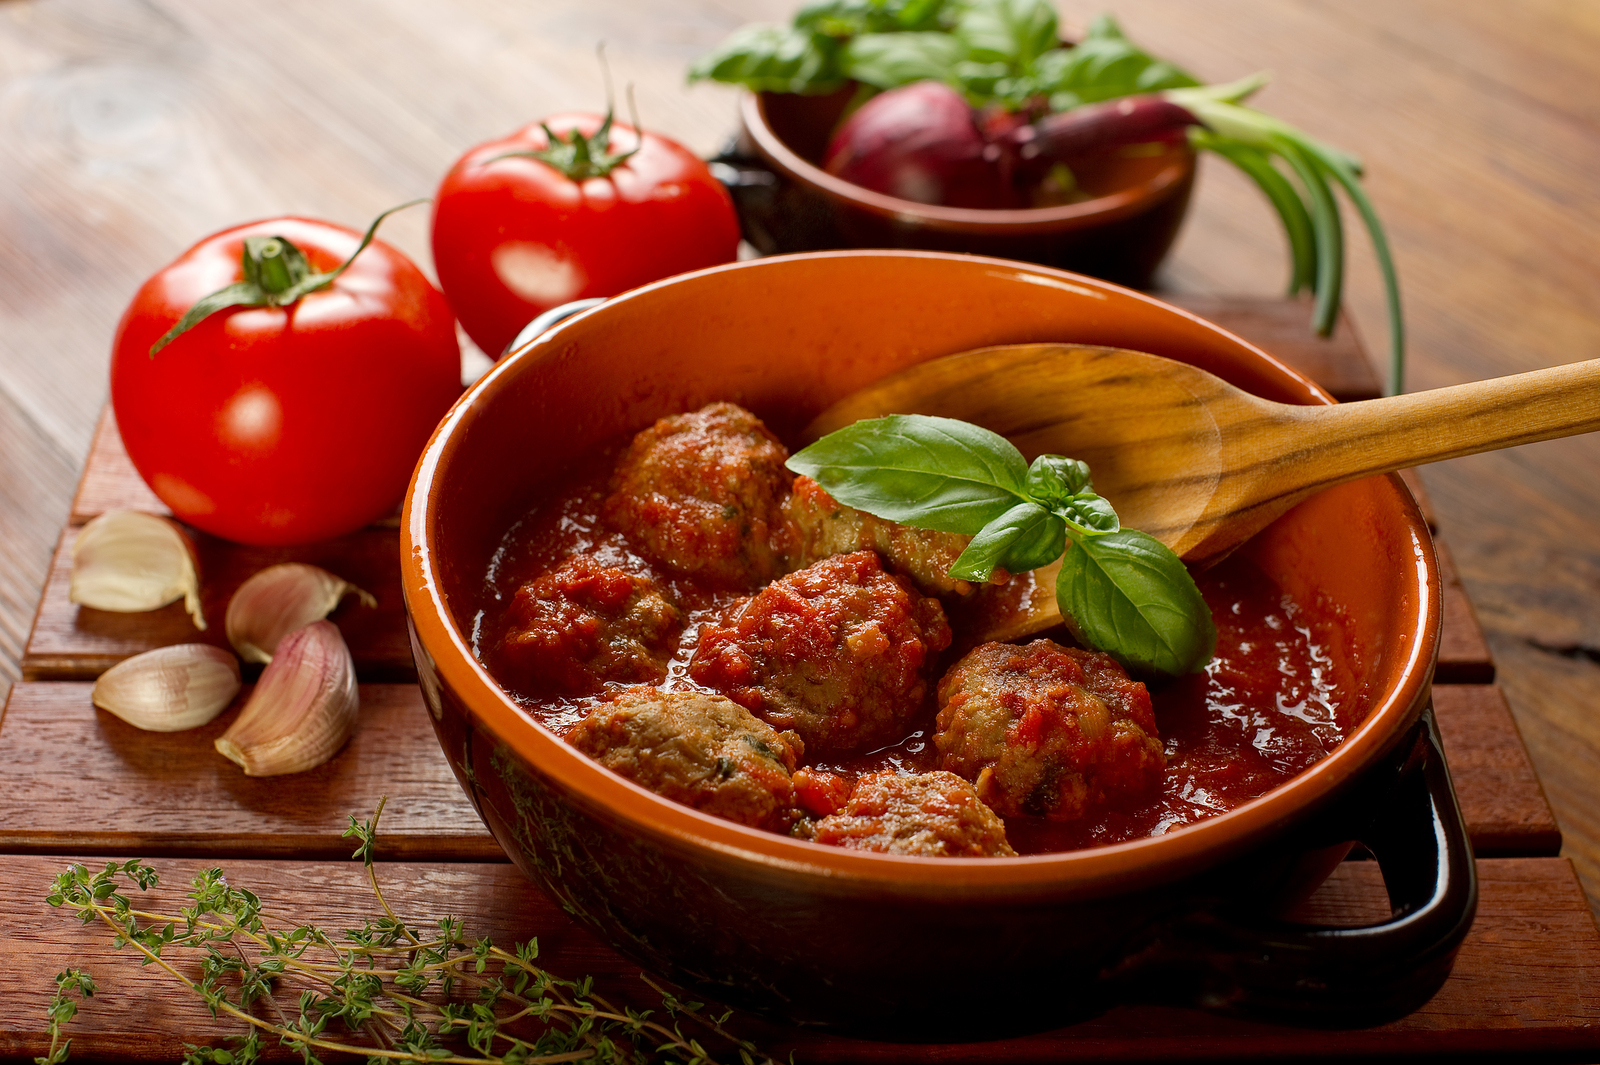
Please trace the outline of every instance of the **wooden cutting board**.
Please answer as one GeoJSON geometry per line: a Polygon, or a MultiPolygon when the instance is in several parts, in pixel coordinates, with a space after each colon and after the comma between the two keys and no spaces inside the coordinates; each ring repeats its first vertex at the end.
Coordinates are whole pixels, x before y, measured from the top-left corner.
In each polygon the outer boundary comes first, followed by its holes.
{"type": "MultiPolygon", "coordinates": [[[[77,608],[66,600],[71,543],[82,523],[109,508],[164,510],[131,469],[109,414],[102,418],[22,659],[26,679],[13,688],[0,721],[0,852],[9,856],[11,887],[0,895],[0,1057],[42,1054],[54,974],[69,963],[91,968],[103,989],[70,1026],[76,1060],[170,1060],[185,1042],[217,1041],[230,1031],[167,979],[43,903],[49,882],[68,859],[152,858],[168,885],[183,885],[198,865],[221,865],[285,917],[352,918],[362,913],[363,880],[342,834],[351,814],[364,818],[388,795],[378,851],[392,902],[404,913],[429,922],[448,910],[497,940],[538,935],[545,965],[563,976],[594,975],[608,993],[642,1006],[652,1004],[633,967],[581,931],[508,865],[461,792],[436,744],[414,683],[400,596],[396,529],[381,525],[311,548],[262,551],[199,535],[206,612],[215,624],[200,634],[178,605],[144,615],[117,615],[77,608]],[[377,595],[376,610],[346,603],[334,617],[354,650],[362,683],[362,728],[338,757],[311,773],[273,780],[246,779],[210,748],[236,710],[203,729],[153,738],[92,707],[92,678],[116,661],[152,647],[198,639],[221,643],[221,612],[234,588],[259,567],[293,558],[323,565],[377,595]]],[[[1600,1054],[1600,937],[1569,863],[1558,855],[1561,838],[1505,703],[1470,605],[1442,546],[1445,621],[1434,705],[1479,863],[1483,892],[1477,919],[1444,990],[1417,1013],[1375,1029],[1314,1032],[1189,1010],[1128,1004],[1072,1028],[1021,1039],[952,1047],[877,1044],[791,1031],[744,1018],[739,1028],[780,1059],[793,1050],[796,1061],[988,1061],[1261,1059],[1304,1055],[1600,1054]]],[[[1348,326],[1333,341],[1310,338],[1302,302],[1211,299],[1184,304],[1255,342],[1348,401],[1376,395],[1376,379],[1348,326]]],[[[1327,921],[1371,922],[1387,912],[1381,882],[1372,863],[1348,861],[1310,902],[1304,915],[1327,921]]]]}

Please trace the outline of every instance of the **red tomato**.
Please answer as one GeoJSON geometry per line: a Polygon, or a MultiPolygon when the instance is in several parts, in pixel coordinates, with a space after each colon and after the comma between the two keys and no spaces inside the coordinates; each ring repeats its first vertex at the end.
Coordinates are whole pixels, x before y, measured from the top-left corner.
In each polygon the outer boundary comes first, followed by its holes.
{"type": "MultiPolygon", "coordinates": [[[[609,296],[672,275],[734,260],[740,231],[729,194],[698,157],[672,140],[646,132],[640,150],[605,176],[575,181],[550,164],[525,156],[495,157],[549,147],[548,137],[537,123],[468,151],[445,176],[436,195],[432,237],[435,266],[442,286],[466,332],[487,355],[498,358],[524,325],[544,310],[580,298],[609,296]]],[[[591,137],[604,121],[598,114],[564,114],[546,121],[559,137],[574,129],[591,137]]],[[[639,142],[631,127],[615,125],[610,140],[613,151],[626,152],[639,142]]]]}
{"type": "Polygon", "coordinates": [[[361,234],[329,223],[286,217],[225,230],[200,242],[141,286],[117,328],[111,370],[111,400],[127,452],[143,478],[182,521],[231,540],[264,545],[305,543],[346,533],[393,512],[433,428],[460,393],[460,353],[449,306],[409,258],[375,239],[330,286],[283,307],[237,308],[216,312],[151,356],[150,347],[202,297],[242,279],[241,257],[246,236],[281,236],[302,250],[314,271],[331,272],[357,248],[361,234]]]}

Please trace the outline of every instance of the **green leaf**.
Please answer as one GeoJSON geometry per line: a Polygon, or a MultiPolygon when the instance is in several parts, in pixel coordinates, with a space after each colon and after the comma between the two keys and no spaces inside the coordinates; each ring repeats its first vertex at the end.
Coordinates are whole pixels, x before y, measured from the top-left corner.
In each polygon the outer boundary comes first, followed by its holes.
{"type": "Polygon", "coordinates": [[[1307,138],[1301,138],[1299,142],[1304,150],[1341,184],[1361,215],[1371,240],[1384,282],[1389,319],[1390,341],[1390,369],[1387,390],[1390,394],[1398,394],[1404,390],[1404,365],[1405,333],[1397,272],[1383,227],[1370,200],[1362,189],[1359,179],[1359,168],[1346,156],[1307,138]]]}
{"type": "Polygon", "coordinates": [[[1059,46],[1057,14],[1052,4],[1046,0],[972,0],[960,17],[954,32],[966,48],[970,60],[983,63],[1002,63],[1019,73],[1027,69],[1038,57],[1059,46]]]}
{"type": "Polygon", "coordinates": [[[949,575],[954,578],[983,582],[989,580],[997,565],[1013,573],[1025,572],[1047,564],[1060,556],[1066,545],[1066,525],[1061,519],[1036,502],[1021,502],[984,526],[950,568],[949,575]]]}
{"type": "Polygon", "coordinates": [[[949,34],[938,32],[865,33],[850,40],[840,52],[839,65],[844,76],[878,88],[889,89],[922,80],[950,81],[954,74],[955,64],[962,58],[962,44],[949,34]]]}
{"type": "Polygon", "coordinates": [[[837,63],[838,41],[832,36],[812,29],[771,24],[749,24],[737,30],[719,46],[692,66],[689,76],[691,81],[708,79],[743,85],[754,91],[820,94],[833,91],[845,83],[837,63]]]}
{"type": "Polygon", "coordinates": [[[1119,519],[1109,501],[1091,492],[1083,492],[1074,496],[1056,509],[1056,513],[1072,528],[1083,535],[1098,536],[1117,532],[1121,528],[1119,519]]]}
{"type": "Polygon", "coordinates": [[[1064,503],[1075,495],[1091,487],[1091,475],[1088,465],[1082,461],[1058,455],[1046,454],[1037,457],[1029,468],[1025,482],[1025,491],[1029,497],[1048,506],[1053,506],[1064,503]]]}
{"type": "Polygon", "coordinates": [[[973,534],[1023,500],[1027,465],[1020,452],[1000,435],[959,420],[918,415],[892,415],[858,422],[830,434],[789,458],[787,467],[814,479],[838,501],[887,520],[938,531],[973,534]]]}
{"type": "Polygon", "coordinates": [[[795,27],[815,30],[837,38],[846,38],[865,33],[948,29],[955,0],[815,0],[800,9],[792,20],[795,27]]]}
{"type": "Polygon", "coordinates": [[[1314,232],[1309,212],[1295,187],[1271,162],[1271,156],[1263,149],[1215,134],[1201,127],[1192,127],[1189,135],[1191,144],[1198,149],[1215,151],[1236,165],[1252,179],[1269,199],[1282,221],[1290,247],[1292,268],[1288,291],[1292,296],[1303,289],[1315,289],[1317,264],[1314,232]]]}
{"type": "Polygon", "coordinates": [[[1071,48],[1049,52],[1041,56],[1034,72],[1043,92],[1049,94],[1052,111],[1062,111],[1083,104],[1126,96],[1200,85],[1197,80],[1172,64],[1156,58],[1129,41],[1113,18],[1102,14],[1094,22],[1083,40],[1071,48]]]}
{"type": "Polygon", "coordinates": [[[1076,540],[1066,553],[1057,584],[1057,602],[1069,627],[1084,645],[1105,651],[1129,668],[1178,675],[1198,671],[1211,659],[1217,635],[1207,607],[1190,574],[1170,549],[1145,533],[1125,528],[1116,533],[1076,540]]]}
{"type": "Polygon", "coordinates": [[[214,313],[230,307],[241,306],[261,306],[267,302],[266,294],[259,285],[249,281],[240,281],[210,294],[195,303],[173,327],[152,345],[148,354],[152,357],[174,340],[214,313]]]}
{"type": "Polygon", "coordinates": [[[1290,166],[1301,180],[1309,202],[1317,256],[1317,267],[1313,327],[1322,336],[1331,335],[1339,313],[1342,289],[1344,242],[1340,212],[1321,165],[1292,139],[1275,133],[1269,137],[1272,147],[1290,166]]]}

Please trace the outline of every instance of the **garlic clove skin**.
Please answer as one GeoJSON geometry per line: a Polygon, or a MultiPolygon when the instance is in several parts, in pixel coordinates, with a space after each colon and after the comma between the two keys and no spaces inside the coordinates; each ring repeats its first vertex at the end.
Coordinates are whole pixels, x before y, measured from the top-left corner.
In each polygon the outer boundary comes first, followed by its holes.
{"type": "Polygon", "coordinates": [[[69,600],[76,604],[113,612],[139,612],[157,609],[181,597],[198,630],[206,630],[199,594],[199,578],[192,546],[186,535],[170,520],[138,511],[125,510],[104,512],[84,525],[73,544],[69,600]]]}
{"type": "Polygon", "coordinates": [[[233,654],[206,644],[183,644],[159,648],[124,660],[103,673],[97,680],[92,691],[92,703],[136,727],[155,732],[182,731],[208,723],[230,704],[241,688],[240,668],[233,654]]]}
{"type": "Polygon", "coordinates": [[[282,640],[237,719],[213,745],[221,754],[240,765],[248,776],[269,776],[301,772],[321,764],[337,753],[353,733],[360,703],[353,659],[336,625],[321,619],[291,633],[282,640]]]}
{"type": "Polygon", "coordinates": [[[225,618],[225,627],[229,641],[245,661],[269,663],[280,641],[288,634],[328,615],[346,594],[354,593],[364,606],[377,607],[376,599],[366,591],[321,568],[303,563],[282,563],[259,571],[242,584],[230,601],[225,618]]]}

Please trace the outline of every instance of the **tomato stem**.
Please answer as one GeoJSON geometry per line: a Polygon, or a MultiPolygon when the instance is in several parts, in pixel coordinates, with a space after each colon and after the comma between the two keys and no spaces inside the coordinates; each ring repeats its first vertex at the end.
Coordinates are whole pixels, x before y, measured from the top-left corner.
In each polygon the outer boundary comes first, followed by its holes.
{"type": "Polygon", "coordinates": [[[303,252],[284,236],[246,237],[240,263],[245,278],[198,300],[149,350],[150,357],[216,312],[233,307],[286,306],[310,293],[329,286],[371,242],[380,223],[392,213],[428,200],[417,199],[384,211],[371,223],[354,252],[334,270],[324,273],[314,271],[303,252]]]}
{"type": "Polygon", "coordinates": [[[484,161],[485,166],[506,158],[523,157],[536,159],[552,167],[571,180],[579,182],[595,177],[606,177],[638,152],[643,142],[641,133],[635,130],[635,146],[623,153],[612,153],[610,144],[614,113],[609,107],[601,125],[592,136],[587,137],[577,129],[567,131],[566,139],[551,130],[547,124],[540,124],[548,140],[546,149],[504,152],[484,161]]]}
{"type": "Polygon", "coordinates": [[[306,275],[307,268],[303,254],[284,238],[270,237],[264,239],[256,238],[246,241],[245,256],[253,261],[258,282],[266,292],[274,295],[284,292],[306,275]]]}

